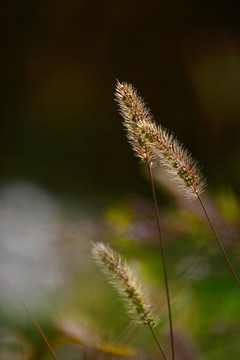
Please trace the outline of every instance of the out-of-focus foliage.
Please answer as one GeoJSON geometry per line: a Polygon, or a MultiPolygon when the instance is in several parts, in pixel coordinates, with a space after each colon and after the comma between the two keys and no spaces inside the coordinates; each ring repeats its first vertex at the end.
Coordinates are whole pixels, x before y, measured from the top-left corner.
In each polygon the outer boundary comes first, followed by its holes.
{"type": "MultiPolygon", "coordinates": [[[[91,241],[106,241],[128,259],[142,280],[151,290],[151,297],[161,316],[161,321],[156,330],[164,348],[169,350],[167,306],[165,296],[160,251],[154,217],[153,204],[149,200],[136,196],[128,196],[110,204],[95,217],[85,211],[84,204],[56,199],[31,184],[16,184],[2,190],[1,198],[5,199],[4,205],[8,210],[8,215],[13,217],[10,224],[18,225],[18,233],[24,237],[32,237],[33,231],[38,240],[32,249],[29,242],[20,241],[19,249],[14,244],[19,241],[12,228],[6,224],[3,238],[7,236],[11,239],[12,247],[7,247],[1,242],[1,263],[5,266],[12,281],[43,328],[60,359],[94,358],[153,359],[159,357],[158,350],[148,329],[136,327],[129,319],[121,300],[100,273],[91,256],[91,241]],[[32,220],[37,215],[36,222],[32,222],[33,227],[23,221],[27,215],[30,207],[32,220]],[[48,224],[44,223],[40,211],[41,207],[48,211],[49,217],[48,224]],[[38,260],[39,264],[30,261],[34,255],[38,260]],[[49,258],[51,249],[51,263],[45,262],[45,257],[49,258]],[[38,198],[38,203],[32,200],[38,198]]],[[[240,353],[238,338],[240,327],[239,291],[220,251],[197,204],[184,202],[180,205],[171,201],[168,206],[160,207],[160,213],[165,244],[172,302],[177,355],[179,359],[224,359],[230,351],[230,359],[237,359],[240,353]]],[[[0,351],[2,360],[13,358],[45,359],[50,357],[42,340],[3,277],[1,277],[1,335],[0,351]]],[[[240,254],[237,238],[240,221],[228,222],[223,219],[221,214],[210,197],[204,196],[233,264],[237,267],[240,254]]]]}
{"type": "Polygon", "coordinates": [[[233,223],[237,223],[239,219],[240,213],[240,211],[238,199],[236,195],[231,188],[222,188],[217,195],[217,200],[219,208],[221,211],[223,215],[229,222],[233,223]]]}

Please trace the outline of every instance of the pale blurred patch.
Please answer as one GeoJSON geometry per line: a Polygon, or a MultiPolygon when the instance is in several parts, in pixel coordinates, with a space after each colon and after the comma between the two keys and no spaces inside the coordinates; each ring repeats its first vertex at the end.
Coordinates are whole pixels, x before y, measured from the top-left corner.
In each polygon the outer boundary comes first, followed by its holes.
{"type": "MultiPolygon", "coordinates": [[[[99,223],[86,215],[86,211],[82,209],[82,204],[59,199],[33,183],[21,181],[4,184],[0,189],[0,266],[12,284],[28,303],[39,303],[42,298],[44,303],[49,301],[44,296],[50,296],[61,289],[80,272],[85,270],[91,261],[90,250],[90,241],[100,236],[99,223]]],[[[0,285],[2,289],[0,299],[5,305],[18,307],[18,303],[6,282],[0,273],[0,285]]]]}
{"type": "Polygon", "coordinates": [[[21,292],[28,296],[28,300],[35,299],[42,293],[47,290],[57,286],[61,280],[59,268],[59,263],[55,253],[54,244],[56,240],[56,223],[61,215],[61,211],[60,207],[55,199],[43,189],[31,183],[20,181],[6,184],[0,188],[0,249],[1,247],[0,258],[1,266],[21,292]]]}

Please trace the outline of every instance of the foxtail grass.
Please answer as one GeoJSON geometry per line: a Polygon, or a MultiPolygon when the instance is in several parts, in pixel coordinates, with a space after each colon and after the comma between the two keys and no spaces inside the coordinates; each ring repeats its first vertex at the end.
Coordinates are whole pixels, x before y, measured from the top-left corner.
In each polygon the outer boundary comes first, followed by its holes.
{"type": "Polygon", "coordinates": [[[124,120],[123,124],[127,132],[127,137],[131,145],[136,156],[139,157],[142,162],[147,164],[150,178],[156,216],[157,225],[161,249],[163,270],[166,295],[167,299],[171,346],[172,356],[172,360],[175,360],[174,338],[171,307],[166,263],[164,246],[161,229],[160,220],[156,195],[152,172],[152,168],[155,164],[157,159],[155,145],[154,145],[159,137],[159,128],[154,121],[150,111],[145,104],[143,99],[138,94],[132,85],[125,83],[120,83],[118,80],[116,87],[115,98],[119,106],[120,112],[124,120]]]}
{"type": "Polygon", "coordinates": [[[170,174],[172,179],[178,183],[181,191],[191,200],[197,197],[205,215],[215,237],[221,249],[231,271],[239,287],[240,287],[240,282],[231,262],[210,218],[206,208],[200,195],[204,190],[206,184],[201,171],[197,163],[192,157],[189,151],[185,149],[181,143],[176,139],[174,135],[160,125],[156,124],[151,115],[144,102],[132,85],[125,83],[117,82],[116,91],[116,99],[119,105],[121,113],[124,119],[124,125],[127,131],[127,136],[132,146],[135,153],[140,159],[148,164],[148,168],[157,163],[163,164],[170,174]]]}
{"type": "Polygon", "coordinates": [[[163,349],[160,344],[154,331],[154,328],[160,320],[154,313],[153,307],[150,304],[146,291],[142,286],[131,268],[126,261],[123,261],[119,254],[112,249],[101,242],[93,243],[92,253],[94,258],[104,274],[120,295],[126,306],[129,314],[134,321],[139,324],[144,326],[148,326],[150,329],[165,360],[167,359],[163,349]]]}

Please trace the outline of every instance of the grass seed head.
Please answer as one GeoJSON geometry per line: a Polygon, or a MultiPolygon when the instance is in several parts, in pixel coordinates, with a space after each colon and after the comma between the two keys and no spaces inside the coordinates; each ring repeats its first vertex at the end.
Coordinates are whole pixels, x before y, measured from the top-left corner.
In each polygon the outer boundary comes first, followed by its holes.
{"type": "Polygon", "coordinates": [[[152,142],[148,137],[148,133],[139,125],[144,123],[145,124],[149,124],[149,126],[154,126],[154,123],[150,111],[145,104],[143,99],[139,96],[137,92],[131,84],[117,82],[115,96],[115,98],[119,106],[120,113],[124,119],[123,124],[127,132],[127,136],[130,143],[137,157],[138,157],[144,162],[149,162],[149,163],[153,161],[152,142]]]}
{"type": "Polygon", "coordinates": [[[189,199],[193,199],[199,195],[204,190],[205,182],[200,169],[196,161],[192,157],[189,151],[184,148],[174,136],[165,129],[159,127],[158,135],[158,139],[154,144],[154,153],[155,157],[160,163],[165,166],[172,179],[178,183],[180,189],[189,199]]]}
{"type": "Polygon", "coordinates": [[[118,253],[115,252],[109,247],[100,242],[93,244],[92,253],[96,261],[112,285],[115,287],[127,306],[128,312],[135,321],[143,325],[149,325],[153,327],[159,322],[154,315],[151,307],[144,291],[127,263],[121,259],[118,253]]]}
{"type": "Polygon", "coordinates": [[[205,182],[196,161],[192,159],[191,155],[168,130],[156,124],[151,115],[143,100],[131,84],[117,82],[115,96],[124,120],[123,124],[127,131],[127,137],[132,146],[135,153],[143,162],[147,162],[151,166],[159,162],[166,167],[172,178],[180,185],[180,189],[191,199],[197,197],[204,190],[205,182]]]}

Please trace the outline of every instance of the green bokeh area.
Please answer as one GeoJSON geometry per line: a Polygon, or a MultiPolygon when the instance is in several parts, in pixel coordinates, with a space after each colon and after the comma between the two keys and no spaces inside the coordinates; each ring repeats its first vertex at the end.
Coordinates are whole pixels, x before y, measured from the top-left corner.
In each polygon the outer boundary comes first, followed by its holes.
{"type": "MultiPolygon", "coordinates": [[[[45,344],[19,299],[16,290],[41,327],[60,360],[91,359],[129,359],[152,360],[162,358],[150,330],[135,324],[128,314],[121,298],[100,271],[91,254],[92,242],[102,241],[109,244],[127,260],[146,291],[160,318],[156,333],[168,359],[171,359],[168,315],[161,255],[148,171],[145,165],[139,163],[128,144],[114,97],[116,79],[132,83],[146,101],[156,121],[174,133],[199,163],[207,180],[203,201],[236,271],[240,275],[240,162],[240,42],[239,5],[233,1],[121,1],[67,1],[35,2],[10,0],[1,5],[3,36],[1,117],[0,218],[0,360],[45,360],[52,359],[45,344]]],[[[182,196],[161,166],[153,169],[166,256],[177,360],[236,360],[240,358],[240,291],[208,224],[198,201],[190,202],[182,196]]]]}

